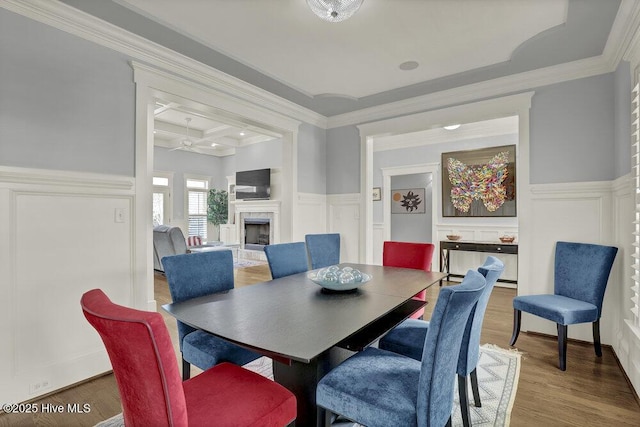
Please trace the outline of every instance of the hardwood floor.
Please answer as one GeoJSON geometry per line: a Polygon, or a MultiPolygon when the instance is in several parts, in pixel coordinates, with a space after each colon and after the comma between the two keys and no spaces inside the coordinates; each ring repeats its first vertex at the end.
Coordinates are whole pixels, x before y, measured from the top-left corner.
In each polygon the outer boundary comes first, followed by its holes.
{"type": "MultiPolygon", "coordinates": [[[[521,333],[517,343],[518,350],[522,352],[522,360],[519,384],[511,419],[511,426],[639,426],[640,408],[616,360],[611,348],[603,347],[603,358],[596,358],[592,345],[569,341],[567,367],[565,373],[557,369],[557,343],[555,337],[521,333]]],[[[113,375],[108,374],[37,400],[38,407],[44,404],[66,405],[70,403],[89,404],[91,409],[89,413],[79,414],[60,413],[52,414],[0,414],[0,426],[91,426],[98,422],[121,412],[117,387],[113,375]]],[[[508,349],[512,323],[512,299],[515,295],[515,290],[496,287],[493,292],[485,316],[481,342],[494,344],[508,349]]],[[[265,265],[236,270],[236,287],[244,286],[270,279],[269,268],[265,265]]],[[[166,282],[162,275],[155,274],[155,296],[159,307],[171,300],[166,282]]],[[[168,325],[179,360],[175,319],[161,311],[168,325]]],[[[427,305],[425,318],[429,317],[439,291],[438,285],[428,289],[428,299],[432,302],[427,305]]],[[[197,368],[192,368],[192,376],[198,373],[197,368]]]]}

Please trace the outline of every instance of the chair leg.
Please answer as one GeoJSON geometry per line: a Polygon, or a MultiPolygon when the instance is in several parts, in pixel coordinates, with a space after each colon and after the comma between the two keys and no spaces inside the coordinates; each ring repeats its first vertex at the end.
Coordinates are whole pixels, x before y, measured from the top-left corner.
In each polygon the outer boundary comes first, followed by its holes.
{"type": "Polygon", "coordinates": [[[189,379],[190,379],[190,363],[184,360],[184,358],[182,358],[182,380],[185,381],[189,379]]]}
{"type": "Polygon", "coordinates": [[[512,338],[511,336],[510,346],[514,346],[519,335],[521,322],[521,311],[516,309],[514,309],[513,329],[512,338]]]}
{"type": "Polygon", "coordinates": [[[601,357],[602,355],[600,336],[599,319],[592,323],[594,346],[596,356],[601,357]]]}
{"type": "Polygon", "coordinates": [[[463,427],[470,427],[471,424],[470,419],[469,408],[469,404],[467,392],[467,376],[457,375],[458,381],[459,401],[463,423],[463,427]]]}
{"type": "Polygon", "coordinates": [[[567,340],[567,325],[557,324],[558,336],[559,367],[561,371],[566,371],[566,362],[567,340]]]}
{"type": "Polygon", "coordinates": [[[478,382],[477,375],[477,371],[475,368],[470,374],[473,395],[474,399],[474,403],[476,407],[482,407],[479,392],[478,382]]]}

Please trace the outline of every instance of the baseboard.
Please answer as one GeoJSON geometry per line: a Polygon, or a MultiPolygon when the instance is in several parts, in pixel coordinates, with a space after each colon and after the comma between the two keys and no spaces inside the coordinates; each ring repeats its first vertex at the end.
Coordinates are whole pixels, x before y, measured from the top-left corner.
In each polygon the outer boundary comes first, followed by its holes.
{"type": "Polygon", "coordinates": [[[612,348],[612,352],[615,358],[616,362],[620,369],[629,387],[638,406],[640,406],[640,397],[637,393],[632,383],[620,361],[620,360],[615,350],[612,346],[606,346],[612,348]]]}

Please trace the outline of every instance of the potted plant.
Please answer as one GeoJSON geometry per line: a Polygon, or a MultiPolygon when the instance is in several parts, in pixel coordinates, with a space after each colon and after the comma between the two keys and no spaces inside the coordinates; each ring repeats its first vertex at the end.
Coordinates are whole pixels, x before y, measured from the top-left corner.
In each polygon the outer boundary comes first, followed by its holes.
{"type": "Polygon", "coordinates": [[[228,215],[228,193],[224,190],[210,189],[208,193],[208,197],[207,201],[208,203],[207,218],[208,222],[216,227],[217,233],[216,239],[219,239],[220,234],[219,225],[227,223],[228,215]]]}

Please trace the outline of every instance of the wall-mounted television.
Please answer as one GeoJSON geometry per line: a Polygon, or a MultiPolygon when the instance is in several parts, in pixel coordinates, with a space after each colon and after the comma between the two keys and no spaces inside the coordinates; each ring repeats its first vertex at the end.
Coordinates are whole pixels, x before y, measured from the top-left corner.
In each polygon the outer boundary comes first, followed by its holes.
{"type": "Polygon", "coordinates": [[[271,171],[268,167],[267,169],[240,171],[236,172],[236,182],[235,186],[236,198],[238,200],[266,200],[270,199],[270,181],[271,171]]]}

